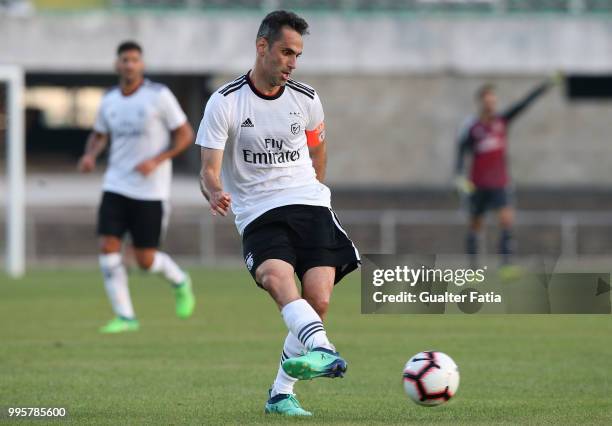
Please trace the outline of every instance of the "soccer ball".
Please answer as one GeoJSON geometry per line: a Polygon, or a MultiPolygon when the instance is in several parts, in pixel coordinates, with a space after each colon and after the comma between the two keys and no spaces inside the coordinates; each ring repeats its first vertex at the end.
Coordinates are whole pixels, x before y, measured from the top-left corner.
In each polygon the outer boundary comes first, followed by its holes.
{"type": "Polygon", "coordinates": [[[415,355],[406,363],[403,373],[403,381],[406,394],[416,403],[425,406],[436,406],[444,403],[454,396],[457,391],[459,384],[459,372],[456,363],[447,355],[441,352],[431,351],[425,351],[415,355]]]}

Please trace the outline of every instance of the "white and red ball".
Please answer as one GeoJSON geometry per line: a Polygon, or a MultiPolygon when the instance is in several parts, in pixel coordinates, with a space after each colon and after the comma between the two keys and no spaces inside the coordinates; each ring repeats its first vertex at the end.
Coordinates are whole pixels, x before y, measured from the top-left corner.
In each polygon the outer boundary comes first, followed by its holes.
{"type": "Polygon", "coordinates": [[[449,356],[441,352],[431,351],[425,351],[417,354],[410,358],[404,367],[403,378],[404,388],[407,395],[416,403],[425,406],[434,406],[442,404],[448,401],[456,394],[459,384],[460,377],[457,365],[449,356]]]}

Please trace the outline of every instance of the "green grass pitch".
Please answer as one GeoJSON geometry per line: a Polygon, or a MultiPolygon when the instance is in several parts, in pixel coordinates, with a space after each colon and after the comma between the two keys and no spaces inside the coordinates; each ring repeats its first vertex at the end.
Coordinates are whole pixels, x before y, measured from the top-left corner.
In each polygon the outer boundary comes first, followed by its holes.
{"type": "Polygon", "coordinates": [[[136,333],[110,336],[97,334],[97,328],[112,316],[104,294],[101,278],[96,270],[34,271],[18,283],[0,276],[0,407],[67,407],[69,414],[68,422],[94,424],[245,424],[260,423],[357,424],[612,424],[612,318],[608,316],[460,316],[360,315],[359,276],[355,273],[336,288],[327,325],[328,334],[349,363],[346,379],[321,379],[297,384],[296,389],[303,406],[315,413],[312,419],[291,419],[267,416],[263,412],[267,391],[275,375],[286,329],[276,308],[265,292],[255,287],[245,270],[192,270],[199,305],[193,318],[184,322],[174,317],[171,291],[160,279],[137,273],[130,274],[132,296],[142,329],[136,333]],[[432,348],[450,354],[460,367],[461,382],[457,396],[447,404],[433,409],[416,406],[404,395],[401,375],[404,364],[412,354],[432,348]]]}

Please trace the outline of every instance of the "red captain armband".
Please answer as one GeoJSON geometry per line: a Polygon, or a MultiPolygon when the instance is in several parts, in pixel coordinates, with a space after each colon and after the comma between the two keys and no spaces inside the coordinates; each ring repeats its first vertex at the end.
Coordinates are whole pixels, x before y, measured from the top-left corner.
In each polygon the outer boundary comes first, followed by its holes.
{"type": "Polygon", "coordinates": [[[325,127],[324,122],[321,122],[315,129],[311,130],[305,130],[307,141],[308,147],[315,147],[325,140],[325,127]]]}

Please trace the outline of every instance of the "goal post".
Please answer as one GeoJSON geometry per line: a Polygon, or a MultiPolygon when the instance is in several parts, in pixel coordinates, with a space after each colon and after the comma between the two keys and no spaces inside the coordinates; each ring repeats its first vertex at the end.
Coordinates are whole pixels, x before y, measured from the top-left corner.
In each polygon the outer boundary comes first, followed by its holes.
{"type": "Polygon", "coordinates": [[[21,67],[12,65],[0,65],[0,84],[5,86],[5,99],[0,101],[4,103],[6,159],[6,192],[5,196],[6,210],[6,271],[10,277],[21,278],[25,272],[25,160],[24,127],[24,74],[21,67]]]}

